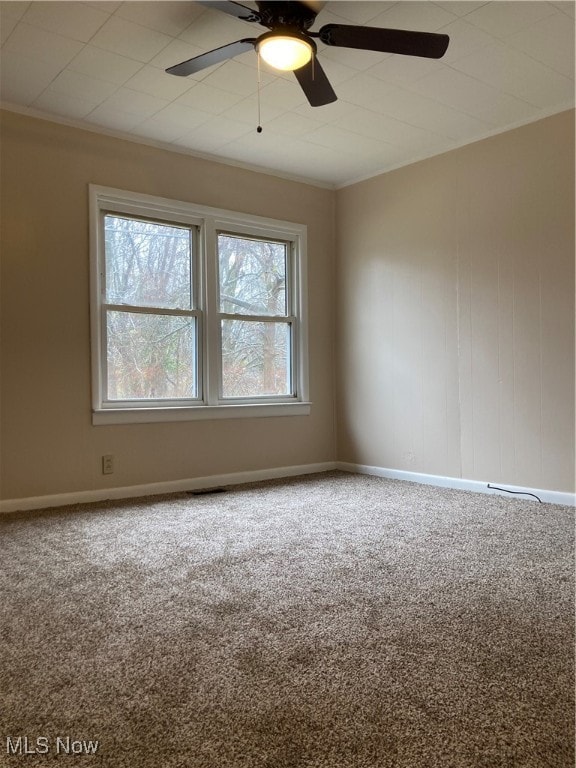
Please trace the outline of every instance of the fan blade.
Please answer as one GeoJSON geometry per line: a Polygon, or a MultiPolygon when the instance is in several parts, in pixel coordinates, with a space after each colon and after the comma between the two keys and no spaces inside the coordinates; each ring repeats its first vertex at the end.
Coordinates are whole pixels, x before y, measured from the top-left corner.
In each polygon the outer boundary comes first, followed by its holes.
{"type": "Polygon", "coordinates": [[[336,101],[337,97],[323,69],[317,60],[314,57],[309,63],[293,71],[308,100],[312,107],[321,106],[336,101]]]}
{"type": "Polygon", "coordinates": [[[232,58],[253,48],[256,41],[255,37],[252,39],[245,39],[223,46],[180,63],[165,70],[169,74],[180,76],[187,76],[191,74],[202,70],[213,65],[232,58]]]}
{"type": "Polygon", "coordinates": [[[443,34],[349,25],[329,24],[321,28],[317,35],[324,44],[336,46],[432,58],[439,58],[443,56],[447,49],[449,41],[448,35],[443,34]]]}
{"type": "Polygon", "coordinates": [[[258,12],[248,7],[236,2],[224,0],[197,0],[197,3],[208,8],[215,9],[245,21],[252,22],[260,22],[261,18],[258,12]]]}

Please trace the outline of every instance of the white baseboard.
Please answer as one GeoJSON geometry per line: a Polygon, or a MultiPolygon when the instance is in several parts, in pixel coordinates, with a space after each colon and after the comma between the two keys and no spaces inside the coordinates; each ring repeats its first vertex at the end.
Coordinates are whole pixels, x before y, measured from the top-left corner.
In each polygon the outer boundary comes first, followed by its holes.
{"type": "MultiPolygon", "coordinates": [[[[418,483],[490,494],[494,493],[509,496],[506,492],[489,488],[486,482],[418,473],[344,462],[325,462],[319,463],[265,469],[138,485],[5,500],[0,501],[0,513],[41,509],[108,500],[157,495],[254,482],[308,474],[325,472],[337,469],[351,473],[366,474],[418,483]]],[[[507,485],[508,490],[525,494],[534,494],[544,502],[572,506],[576,506],[576,494],[542,489],[526,488],[507,485]]],[[[525,496],[527,500],[533,497],[525,496]]]]}
{"type": "Polygon", "coordinates": [[[336,469],[336,462],[321,463],[248,471],[172,481],[159,482],[132,486],[73,492],[0,501],[0,513],[31,510],[116,499],[139,497],[197,490],[208,488],[247,483],[279,478],[324,472],[336,469]]]}
{"type": "MultiPolygon", "coordinates": [[[[347,472],[373,475],[381,477],[437,486],[490,494],[497,494],[511,497],[508,492],[487,487],[488,482],[425,474],[344,462],[336,462],[336,468],[347,472]]],[[[501,488],[505,485],[508,490],[516,493],[527,494],[532,494],[540,498],[544,502],[572,506],[576,506],[576,494],[543,489],[527,488],[505,484],[494,483],[501,488]]],[[[532,497],[527,495],[522,497],[529,501],[532,497]]]]}

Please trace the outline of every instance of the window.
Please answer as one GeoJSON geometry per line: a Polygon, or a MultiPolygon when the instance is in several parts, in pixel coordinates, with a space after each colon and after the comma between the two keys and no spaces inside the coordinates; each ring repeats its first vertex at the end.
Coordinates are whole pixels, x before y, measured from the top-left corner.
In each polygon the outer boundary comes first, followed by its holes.
{"type": "Polygon", "coordinates": [[[296,318],[289,313],[290,300],[289,293],[289,251],[287,242],[264,240],[218,233],[219,296],[222,350],[222,396],[227,397],[255,397],[269,395],[289,396],[295,391],[291,377],[292,326],[296,318]]]}
{"type": "Polygon", "coordinates": [[[93,383],[93,420],[95,424],[308,413],[305,292],[305,260],[306,230],[304,226],[104,188],[90,186],[91,239],[91,300],[93,383]]]}

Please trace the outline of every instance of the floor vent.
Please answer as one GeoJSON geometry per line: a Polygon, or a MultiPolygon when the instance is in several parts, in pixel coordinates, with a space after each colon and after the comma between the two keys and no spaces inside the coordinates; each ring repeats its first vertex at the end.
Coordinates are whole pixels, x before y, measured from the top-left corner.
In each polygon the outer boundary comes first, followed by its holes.
{"type": "Polygon", "coordinates": [[[198,489],[186,492],[190,495],[204,495],[221,493],[226,492],[226,488],[222,487],[214,487],[212,488],[198,489]]]}

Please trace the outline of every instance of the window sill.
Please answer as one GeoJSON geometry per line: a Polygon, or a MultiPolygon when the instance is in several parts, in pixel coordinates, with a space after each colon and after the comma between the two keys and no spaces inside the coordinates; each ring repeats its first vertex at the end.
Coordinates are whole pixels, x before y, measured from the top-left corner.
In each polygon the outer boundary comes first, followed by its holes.
{"type": "Polygon", "coordinates": [[[121,408],[94,410],[92,414],[92,422],[93,426],[117,424],[174,422],[202,420],[295,416],[310,415],[311,402],[283,403],[276,403],[262,404],[244,404],[209,406],[173,407],[136,408],[126,409],[121,408]]]}

